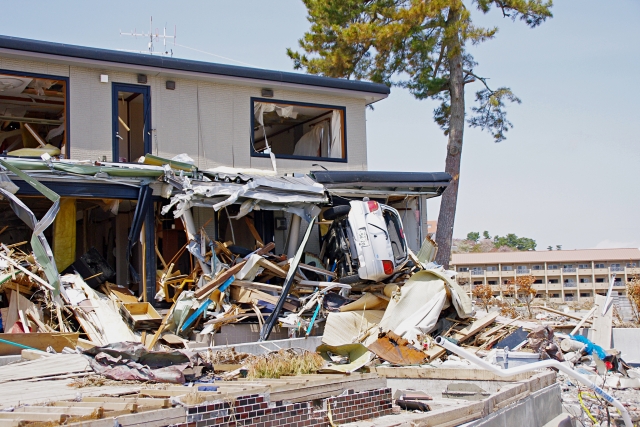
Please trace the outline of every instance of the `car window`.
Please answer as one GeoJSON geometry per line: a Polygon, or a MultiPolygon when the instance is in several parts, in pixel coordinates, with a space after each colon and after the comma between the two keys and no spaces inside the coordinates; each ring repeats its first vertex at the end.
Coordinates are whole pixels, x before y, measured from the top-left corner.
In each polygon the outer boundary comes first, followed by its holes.
{"type": "Polygon", "coordinates": [[[400,225],[399,219],[392,211],[384,209],[383,214],[389,235],[394,256],[396,261],[403,260],[407,255],[407,251],[405,245],[405,241],[402,237],[402,233],[400,225]]]}

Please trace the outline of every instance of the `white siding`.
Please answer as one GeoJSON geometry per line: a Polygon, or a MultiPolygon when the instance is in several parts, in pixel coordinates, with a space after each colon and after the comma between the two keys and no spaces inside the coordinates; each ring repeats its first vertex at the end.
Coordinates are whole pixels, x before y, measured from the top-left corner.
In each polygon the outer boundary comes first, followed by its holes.
{"type": "MultiPolygon", "coordinates": [[[[152,153],[164,157],[171,157],[181,153],[186,153],[193,158],[201,169],[224,165],[242,168],[272,168],[269,159],[250,157],[251,113],[250,97],[261,97],[260,88],[231,84],[223,84],[193,79],[175,78],[176,89],[172,91],[165,88],[166,77],[157,77],[147,73],[148,85],[151,89],[152,109],[152,153]]],[[[0,57],[0,69],[65,76],[69,76],[70,136],[71,159],[112,160],[112,82],[137,84],[137,74],[111,71],[89,67],[67,66],[43,62],[19,60],[0,57]],[[109,74],[109,83],[100,83],[100,74],[109,74]]],[[[332,169],[367,170],[365,99],[307,93],[300,90],[276,89],[274,98],[280,100],[346,106],[347,147],[348,163],[278,159],[279,172],[309,172],[315,162],[332,169]]]]}

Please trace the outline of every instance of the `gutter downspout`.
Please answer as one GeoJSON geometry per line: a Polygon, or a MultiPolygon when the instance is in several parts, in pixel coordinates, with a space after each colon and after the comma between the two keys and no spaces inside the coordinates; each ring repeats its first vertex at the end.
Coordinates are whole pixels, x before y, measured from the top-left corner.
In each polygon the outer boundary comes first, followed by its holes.
{"type": "Polygon", "coordinates": [[[569,368],[563,364],[555,360],[546,360],[508,369],[501,369],[487,362],[440,336],[435,339],[437,344],[454,353],[465,358],[484,369],[486,369],[500,376],[510,376],[533,371],[543,368],[555,368],[587,386],[591,390],[602,397],[620,411],[626,427],[634,427],[629,413],[619,400],[607,393],[586,377],[569,368]]]}

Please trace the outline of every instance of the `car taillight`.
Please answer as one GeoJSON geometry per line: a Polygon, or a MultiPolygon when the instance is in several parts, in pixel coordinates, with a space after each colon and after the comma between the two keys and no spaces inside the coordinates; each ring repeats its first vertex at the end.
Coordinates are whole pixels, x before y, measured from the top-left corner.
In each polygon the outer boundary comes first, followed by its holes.
{"type": "Polygon", "coordinates": [[[367,204],[369,212],[371,212],[376,211],[379,207],[379,205],[377,201],[367,201],[367,204]]]}
{"type": "Polygon", "coordinates": [[[403,239],[405,238],[403,229],[401,228],[400,227],[399,233],[401,238],[403,239]]]}
{"type": "Polygon", "coordinates": [[[390,275],[393,273],[394,269],[394,267],[392,261],[387,260],[383,260],[382,262],[385,274],[390,275]]]}

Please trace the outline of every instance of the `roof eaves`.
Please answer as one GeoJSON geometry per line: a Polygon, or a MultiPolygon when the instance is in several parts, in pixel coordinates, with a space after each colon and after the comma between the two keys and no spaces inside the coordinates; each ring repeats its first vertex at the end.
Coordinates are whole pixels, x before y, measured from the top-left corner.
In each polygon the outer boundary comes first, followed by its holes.
{"type": "Polygon", "coordinates": [[[383,84],[361,81],[332,78],[321,76],[237,66],[199,61],[141,54],[43,41],[0,35],[0,48],[51,55],[139,66],[216,75],[311,86],[387,95],[390,93],[390,88],[383,84]]]}

